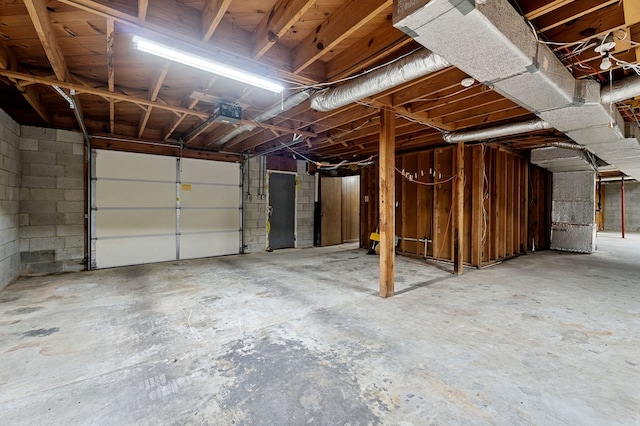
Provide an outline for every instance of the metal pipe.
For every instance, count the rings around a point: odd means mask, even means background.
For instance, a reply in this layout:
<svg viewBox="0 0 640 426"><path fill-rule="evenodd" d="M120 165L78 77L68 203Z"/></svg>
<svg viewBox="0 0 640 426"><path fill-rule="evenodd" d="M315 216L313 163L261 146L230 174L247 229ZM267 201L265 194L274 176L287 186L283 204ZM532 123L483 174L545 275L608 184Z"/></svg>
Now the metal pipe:
<svg viewBox="0 0 640 426"><path fill-rule="evenodd" d="M421 49L416 52L388 65L368 73L345 84L316 93L311 98L311 108L323 112L330 111L395 87L401 84L443 69L451 65L438 55L426 49Z"/></svg>
<svg viewBox="0 0 640 426"><path fill-rule="evenodd" d="M444 141L448 143L469 142L489 139L507 136L554 128L548 123L541 119L535 119L522 122L512 123L478 130L455 132L447 133L443 134Z"/></svg>
<svg viewBox="0 0 640 426"><path fill-rule="evenodd" d="M280 114L293 108L308 99L312 94L316 92L317 89L309 88L288 97L281 102L274 105L254 118L253 119L256 123L260 123L275 117ZM254 129L258 124L254 125L250 124L242 124L221 137L213 143L216 145L222 145L240 134Z"/></svg>

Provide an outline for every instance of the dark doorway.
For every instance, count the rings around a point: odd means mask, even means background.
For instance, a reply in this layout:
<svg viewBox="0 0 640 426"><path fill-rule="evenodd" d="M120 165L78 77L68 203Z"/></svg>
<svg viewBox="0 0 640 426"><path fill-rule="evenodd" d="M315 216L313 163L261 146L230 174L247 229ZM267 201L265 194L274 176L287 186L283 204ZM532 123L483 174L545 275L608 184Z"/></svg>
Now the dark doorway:
<svg viewBox="0 0 640 426"><path fill-rule="evenodd" d="M291 174L275 173L271 173L269 181L270 226L269 239L269 249L291 248L295 246L295 176Z"/></svg>

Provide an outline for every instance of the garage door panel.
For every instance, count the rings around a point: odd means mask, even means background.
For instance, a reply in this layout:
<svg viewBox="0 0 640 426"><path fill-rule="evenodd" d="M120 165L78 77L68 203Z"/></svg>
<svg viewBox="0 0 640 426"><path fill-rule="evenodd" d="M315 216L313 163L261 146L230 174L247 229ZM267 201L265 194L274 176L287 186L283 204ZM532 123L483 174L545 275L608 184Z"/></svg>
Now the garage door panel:
<svg viewBox="0 0 640 426"><path fill-rule="evenodd" d="M164 234L175 234L176 226L176 217L174 209L152 210L139 210L130 209L126 210L98 210L96 213L96 234L97 238L108 237L115 237Z"/></svg>
<svg viewBox="0 0 640 426"><path fill-rule="evenodd" d="M237 233L240 228L239 210L235 209L220 209L214 210L210 209L202 210L183 210L181 212L181 232L199 232L222 231L234 231Z"/></svg>
<svg viewBox="0 0 640 426"><path fill-rule="evenodd" d="M239 187L235 186L211 185L204 185L192 184L190 191L181 191L181 207L233 207L238 208L239 200Z"/></svg>
<svg viewBox="0 0 640 426"><path fill-rule="evenodd" d="M96 176L98 179L103 178L110 178L140 180L175 181L176 171L176 159L171 157L113 151L98 150L96 153Z"/></svg>
<svg viewBox="0 0 640 426"><path fill-rule="evenodd" d="M96 268L102 268L141 264L175 260L176 256L175 243L175 235L166 236L138 237L103 239L96 240L96 251L99 255L96 260Z"/></svg>
<svg viewBox="0 0 640 426"><path fill-rule="evenodd" d="M181 235L180 240L180 247L181 259L189 259L194 258L216 256L234 254L238 254L239 237L238 230L234 231L187 235Z"/></svg>
<svg viewBox="0 0 640 426"><path fill-rule="evenodd" d="M96 183L96 189L98 196L96 202L96 208L113 207L125 208L134 207L162 207L175 208L176 190L176 183L128 181L98 180Z"/></svg>
<svg viewBox="0 0 640 426"><path fill-rule="evenodd" d="M215 162L214 168L211 161L192 159L182 159L181 183L213 183L232 184L236 186L240 186L240 176L238 163L229 163Z"/></svg>

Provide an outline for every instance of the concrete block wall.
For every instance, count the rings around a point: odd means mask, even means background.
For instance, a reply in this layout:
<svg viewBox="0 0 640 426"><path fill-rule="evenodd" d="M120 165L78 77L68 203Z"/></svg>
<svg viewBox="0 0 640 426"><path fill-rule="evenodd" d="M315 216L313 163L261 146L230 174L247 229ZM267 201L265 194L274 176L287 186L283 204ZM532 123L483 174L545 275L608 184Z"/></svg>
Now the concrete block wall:
<svg viewBox="0 0 640 426"><path fill-rule="evenodd" d="M297 170L296 201L296 219L297 223L296 238L296 248L307 248L313 246L314 217L315 177L307 173L307 165L305 161L297 161Z"/></svg>
<svg viewBox="0 0 640 426"><path fill-rule="evenodd" d="M605 231L621 231L621 186L620 182L612 182L606 184L605 189L604 205L605 213L605 223L604 227ZM640 232L640 183L636 182L625 182L625 230L628 232Z"/></svg>
<svg viewBox="0 0 640 426"><path fill-rule="evenodd" d="M22 126L20 132L21 168L20 209L20 241L21 275L34 275L84 270L84 155L83 139L80 133L61 130Z"/></svg>
<svg viewBox="0 0 640 426"><path fill-rule="evenodd" d="M19 144L20 140L20 126L4 112L0 109L0 290L17 279L20 274L20 244L19 233L20 219L19 212L20 156Z"/></svg>
<svg viewBox="0 0 640 426"><path fill-rule="evenodd" d="M245 163L244 171L245 179L244 202L244 221L245 253L257 252L266 250L267 240L266 224L267 220L267 199L266 195L268 183L268 172L264 179L264 187L261 192L260 162L266 159L259 157L249 159L249 164ZM306 163L302 161L297 161L296 190L296 248L313 247L314 201L315 181L314 176L309 175L306 171Z"/></svg>

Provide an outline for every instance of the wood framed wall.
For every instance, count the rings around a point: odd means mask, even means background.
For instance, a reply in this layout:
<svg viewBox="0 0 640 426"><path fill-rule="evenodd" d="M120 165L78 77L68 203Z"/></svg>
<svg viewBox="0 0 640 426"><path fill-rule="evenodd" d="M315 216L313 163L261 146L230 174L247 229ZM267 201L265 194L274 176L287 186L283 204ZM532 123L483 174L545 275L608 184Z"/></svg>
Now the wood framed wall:
<svg viewBox="0 0 640 426"><path fill-rule="evenodd" d="M462 230L463 235L462 256L465 264L480 267L524 253L532 248L534 240L537 249L548 248L550 223L550 173L530 164L527 158L500 147L474 145L464 147L463 207ZM454 192L457 176L455 146L396 156L396 236L401 238L396 249L398 253L425 256L424 239L428 240L425 257L454 262L454 224L455 214L453 210ZM362 170L361 187L361 247L368 247L370 233L376 231L378 218L377 167L372 165Z"/></svg>

